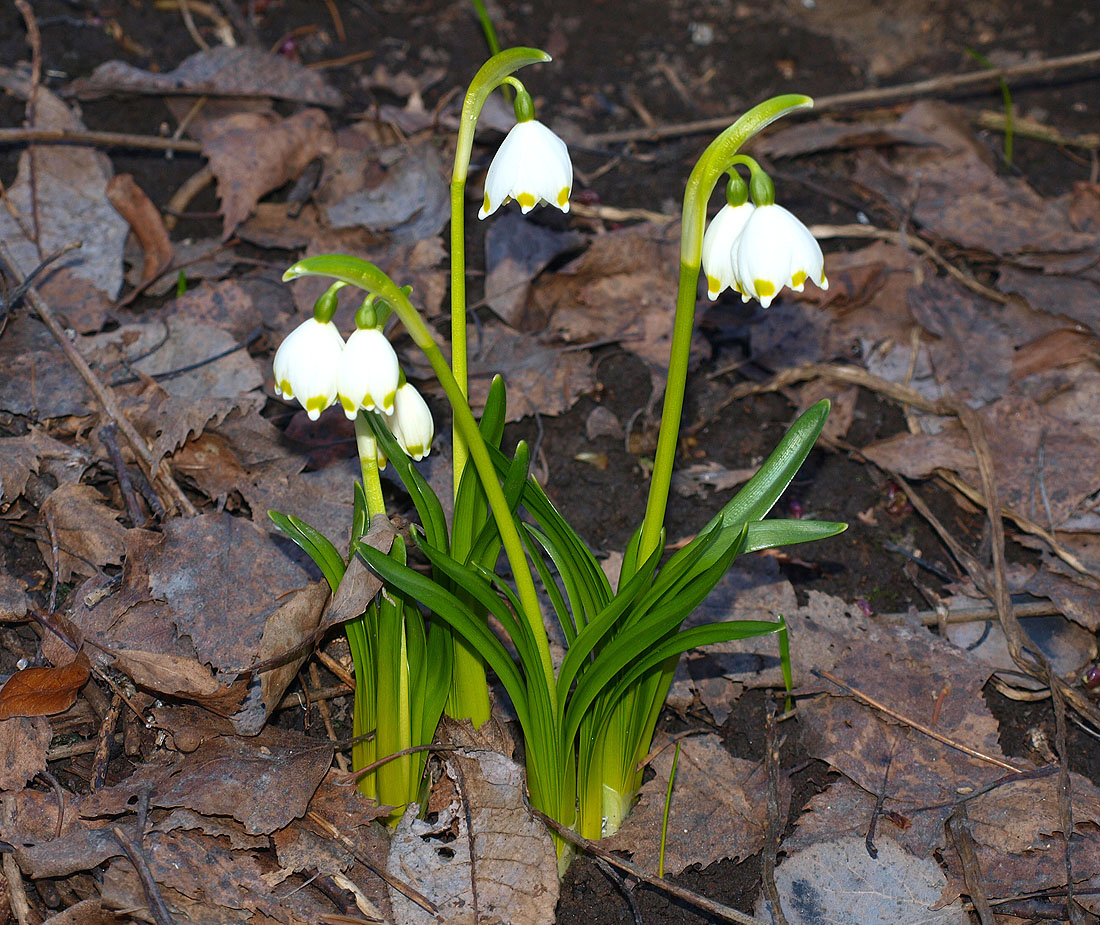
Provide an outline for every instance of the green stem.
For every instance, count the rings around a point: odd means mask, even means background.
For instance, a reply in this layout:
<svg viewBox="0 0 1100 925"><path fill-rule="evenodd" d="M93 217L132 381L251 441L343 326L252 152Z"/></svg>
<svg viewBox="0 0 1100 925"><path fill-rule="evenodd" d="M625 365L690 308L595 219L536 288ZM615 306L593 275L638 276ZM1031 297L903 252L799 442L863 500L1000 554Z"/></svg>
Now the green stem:
<svg viewBox="0 0 1100 925"><path fill-rule="evenodd" d="M767 125L791 111L812 106L811 98L798 95L788 95L771 99L753 108L717 137L698 160L688 180L682 211L680 273L667 383L653 471L636 560L641 563L658 548L663 527L678 440L685 391L707 206L715 185L731 164L741 145Z"/></svg>
<svg viewBox="0 0 1100 925"><path fill-rule="evenodd" d="M451 258L451 336L452 370L463 396L468 394L466 317L464 213L466 183L478 117L489 95L516 70L529 64L551 61L550 56L538 49L519 47L495 54L480 68L471 83L464 100L460 120L450 190L451 219L450 234ZM468 456L466 443L457 425L452 425L453 484L456 494Z"/></svg>
<svg viewBox="0 0 1100 925"><path fill-rule="evenodd" d="M360 461L363 484L367 501L368 521L376 515L385 513L385 504L381 485L377 454L378 450L376 440L365 417L361 410L357 415L354 422L357 448Z"/></svg>

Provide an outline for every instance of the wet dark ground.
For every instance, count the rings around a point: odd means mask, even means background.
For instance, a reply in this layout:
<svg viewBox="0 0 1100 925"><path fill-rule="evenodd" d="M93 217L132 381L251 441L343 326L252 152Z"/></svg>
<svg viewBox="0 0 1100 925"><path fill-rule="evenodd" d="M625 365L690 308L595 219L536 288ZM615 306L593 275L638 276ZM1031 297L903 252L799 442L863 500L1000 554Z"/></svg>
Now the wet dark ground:
<svg viewBox="0 0 1100 925"><path fill-rule="evenodd" d="M658 124L721 115L777 92L806 92L817 96L869 85L862 52L811 32L783 6L654 0L630 3L566 0L509 5L504 15L494 8L503 43L550 47L556 63L529 76L529 87L546 109L584 133L639 126L639 101ZM803 548L781 567L801 595L813 588L850 600L863 599L876 613L927 607L892 543L918 548L942 566L950 559L923 520L904 505L892 505L893 489L879 472L843 453L817 449L779 506L853 526L845 535ZM629 421L649 398L650 377L638 359L615 347L599 355L597 391L562 417L512 425L507 437L531 440L549 473L548 492L594 549L620 550L641 518L647 484L641 461L651 453L652 420L642 417L633 429L634 445L610 438L587 441L583 423L597 402ZM484 37L465 3L338 3L349 40L324 42L316 33L298 39L303 58L317 60L373 48L371 60L326 73L347 97L346 118L389 100L362 88L358 77L378 65L416 75L440 66L446 75L424 93L428 109L453 86L464 83L486 55ZM778 395L750 397L714 413L731 385L768 374L751 366L716 378L711 374L752 351L749 316L731 302L712 309L712 359L692 373L685 419L695 436L682 461L711 460L735 469L767 454L795 415L793 405ZM167 70L196 49L175 13L157 12L149 2L86 3L45 0L34 5L43 35L46 83L56 87L111 58ZM1028 3L1014 1L958 6L945 2L920 4L948 38L880 82L890 84L972 69L961 49L969 44L985 54L1054 56L1081 50L1082 27L1095 1ZM707 136L691 136L630 148L578 148L574 156L580 184L606 203L676 212L685 177ZM633 923L628 889L644 922L693 923L711 920L652 888L614 881L591 861L581 858L562 883L559 923ZM1014 102L1066 132L1096 131L1096 82L1065 79L1013 83ZM791 165L784 200L809 221L850 222L855 218L840 155L829 169ZM159 206L201 165L197 157L110 150L116 172L129 172ZM716 900L749 912L759 889L760 858L684 872L679 883ZM1090 169L1048 145L1017 139L1014 168L1046 196L1063 193ZM258 4L260 44L271 48L299 27L317 24L331 37L333 29L323 4L299 1ZM157 105L128 105L110 99L83 104L84 122L93 129L158 134L167 113ZM991 691L986 696L1000 722L1006 754L1026 754L1029 728L1053 726L1048 705L1014 703ZM763 748L763 694L748 694L721 730L731 753L758 760ZM826 765L805 758L795 721L787 724L782 767L794 771L791 816L829 779ZM859 446L902 429L897 407L862 393L850 441ZM674 498L667 525L670 539L691 535L729 497L728 493L689 502ZM982 519L962 512L944 491L929 483L920 490L950 530L966 542L978 542ZM0 9L0 62L27 59L21 20L12 5ZM1095 743L1071 725L1073 768L1100 783ZM211 216L184 220L179 233L207 234L218 229L211 193L190 206ZM974 108L998 108L1000 94L994 88L951 99ZM0 125L19 125L23 117L21 102L0 96ZM17 148L0 149L0 181L13 181ZM672 729L709 723L708 717L663 717ZM694 90L690 100L673 91L669 68ZM575 458L593 448L606 455L606 469ZM700 23L714 28L710 44L693 44ZM878 526L868 527L856 515L874 509ZM1009 555L1023 561L1030 554L1014 547ZM921 576L938 591L937 578ZM266 254L274 262L290 255Z"/></svg>

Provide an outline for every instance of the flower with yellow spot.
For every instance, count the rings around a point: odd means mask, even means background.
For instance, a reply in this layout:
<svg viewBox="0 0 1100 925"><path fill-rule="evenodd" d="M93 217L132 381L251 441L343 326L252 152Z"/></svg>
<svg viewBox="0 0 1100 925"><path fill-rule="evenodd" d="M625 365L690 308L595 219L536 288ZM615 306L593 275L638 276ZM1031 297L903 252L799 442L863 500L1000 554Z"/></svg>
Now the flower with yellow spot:
<svg viewBox="0 0 1100 925"><path fill-rule="evenodd" d="M782 206L771 203L757 206L748 218L736 242L732 262L732 270L745 302L755 297L766 309L784 285L801 293L808 278L824 290L829 287L824 271L824 260L819 244L803 223Z"/></svg>
<svg viewBox="0 0 1100 925"><path fill-rule="evenodd" d="M524 215L542 201L553 205L568 213L573 174L571 162L566 144L551 130L533 117L533 105L529 94L523 89L517 93L515 107L518 121L505 138L493 159L487 172L483 204L478 214L479 219L485 219L510 199L515 199Z"/></svg>
<svg viewBox="0 0 1100 925"><path fill-rule="evenodd" d="M429 454L432 440L434 436L434 422L429 408L416 388L406 381L396 391L393 414L387 416L386 421L391 432L399 444L412 459L419 461Z"/></svg>
<svg viewBox="0 0 1100 925"><path fill-rule="evenodd" d="M733 258L739 236L755 208L752 203L746 201L738 205L727 204L716 214L707 229L702 242L701 256L702 268L707 281L707 293L710 300L716 300L719 294L727 288L731 288L738 292L742 291L734 269Z"/></svg>
<svg viewBox="0 0 1100 925"><path fill-rule="evenodd" d="M383 332L376 327L358 328L348 339L341 356L337 380L339 400L347 418L353 421L359 410L378 410L388 414L393 413L395 396L400 381L400 368L397 355Z"/></svg>
<svg viewBox="0 0 1100 925"><path fill-rule="evenodd" d="M320 321L313 317L302 323L279 346L273 361L276 393L285 400L296 399L305 409L310 419L316 421L322 412L334 402L337 396L337 374L345 342L331 321Z"/></svg>

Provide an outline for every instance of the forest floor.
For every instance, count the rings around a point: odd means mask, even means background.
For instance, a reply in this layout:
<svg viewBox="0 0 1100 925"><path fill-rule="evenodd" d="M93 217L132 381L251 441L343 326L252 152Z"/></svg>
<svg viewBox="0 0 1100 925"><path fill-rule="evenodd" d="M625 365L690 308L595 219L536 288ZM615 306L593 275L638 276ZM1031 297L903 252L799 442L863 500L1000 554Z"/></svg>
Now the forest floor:
<svg viewBox="0 0 1100 925"><path fill-rule="evenodd" d="M512 115L494 98L479 128L466 202L473 398L498 370L510 386L505 446L530 442L534 476L610 570L642 518L659 421L678 272L680 197L694 161L720 128L755 103L782 92L815 96L816 109L773 127L748 149L773 175L779 201L809 224L825 250L829 290L785 291L768 310L735 297L700 301L666 542L672 549L694 536L770 452L802 409L829 397L833 415L773 516L846 522L847 532L826 541L740 558L700 609L702 617L788 620L798 699L774 729L765 719L782 686L773 640L715 646L681 659L638 806L603 858L581 850L566 875L510 884L498 864L527 850L513 842L478 853L475 749L432 757L436 828L413 837L442 863L468 838L465 879L443 920L532 922L593 923L757 921L873 923L1094 921L1100 911L1100 714L1092 697L1100 613L1100 182L1100 53L1084 44L1100 20L1094 0L979 2L841 0L564 2L489 5L502 44L546 48L554 62L522 71L541 118L569 143L575 172L571 212L506 210L477 222L484 171ZM334 408L317 424L274 394L271 356L322 291L310 280L284 286L281 273L304 253L349 252L374 261L412 292L442 337L448 329L448 178L462 93L489 50L468 2L258 2L17 0L0 15L0 513L0 683L41 667L40 681L0 688L0 923L247 922L431 921L375 876L378 869L442 902L445 892L340 782L351 734L348 646L337 629L316 640L318 655L269 673L246 700L247 668L312 637L323 617L316 573L274 536L266 511L282 509L346 539L356 458L353 429ZM398 352L436 413L436 441L422 471L445 495L451 460L447 404L407 338ZM681 894L614 865L621 857L654 875L674 739L680 746L663 867ZM47 254L80 240L38 277L35 299L16 286ZM408 496L387 482L393 513L413 518ZM72 132L71 144L44 144L34 130ZM344 842L315 821L336 820Z"/></svg>

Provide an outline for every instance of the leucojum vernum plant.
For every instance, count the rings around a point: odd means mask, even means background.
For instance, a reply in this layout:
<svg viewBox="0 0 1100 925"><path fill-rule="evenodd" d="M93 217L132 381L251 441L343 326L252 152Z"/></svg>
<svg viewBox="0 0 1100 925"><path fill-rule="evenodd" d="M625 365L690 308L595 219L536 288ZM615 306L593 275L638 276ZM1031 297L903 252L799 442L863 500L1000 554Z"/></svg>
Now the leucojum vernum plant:
<svg viewBox="0 0 1100 925"><path fill-rule="evenodd" d="M463 104L451 185L451 363L405 290L370 262L344 255L309 256L285 271L284 280L321 275L334 281L308 319L286 339L275 357L275 382L282 397L297 399L314 419L337 399L355 423L363 480L356 487L349 558L300 520L272 513L278 525L313 556L335 591L351 558L359 555L384 582L383 591L347 630L356 670L355 733L375 733L352 753L356 769L431 741L442 710L480 725L490 716L486 668L491 669L510 698L524 736L528 790L532 805L590 840L618 830L641 784L642 767L680 655L691 647L775 633L788 686L791 674L785 622L730 620L682 626L740 554L836 535L843 523L765 518L810 451L829 411L825 400L804 411L755 475L694 539L664 560L664 521L682 412L700 270L712 300L728 287L767 307L784 285L801 292L807 280L827 288L821 249L805 227L776 201L772 181L756 162L738 151L749 138L783 115L813 105L804 95L777 96L753 108L713 140L690 173L683 202L680 275L666 390L646 510L626 550L617 586L612 587L596 558L530 475L528 448L521 441L509 455L501 447L506 398L504 383L496 377L479 420L467 401L464 202L475 127L486 98L503 83L513 86L516 121L488 168L480 219L514 199L525 213L543 201L568 212L573 172L565 144L535 117L532 99L513 72L550 57L534 48L513 48L495 55L477 72ZM405 378L381 328L393 313L429 362L452 409L454 508L449 528L438 499L412 463L429 451L433 428L428 408ZM386 553L363 540L372 519L386 516L378 469L391 459L421 518L411 534L431 573L410 567L400 536ZM397 808L419 798L425 753L413 751L363 777L362 790ZM361 289L365 298L346 344L330 320L342 287ZM544 618L556 619L568 647L555 667ZM709 199L724 175L726 201L704 233ZM553 614L543 614L536 586L541 585Z"/></svg>

